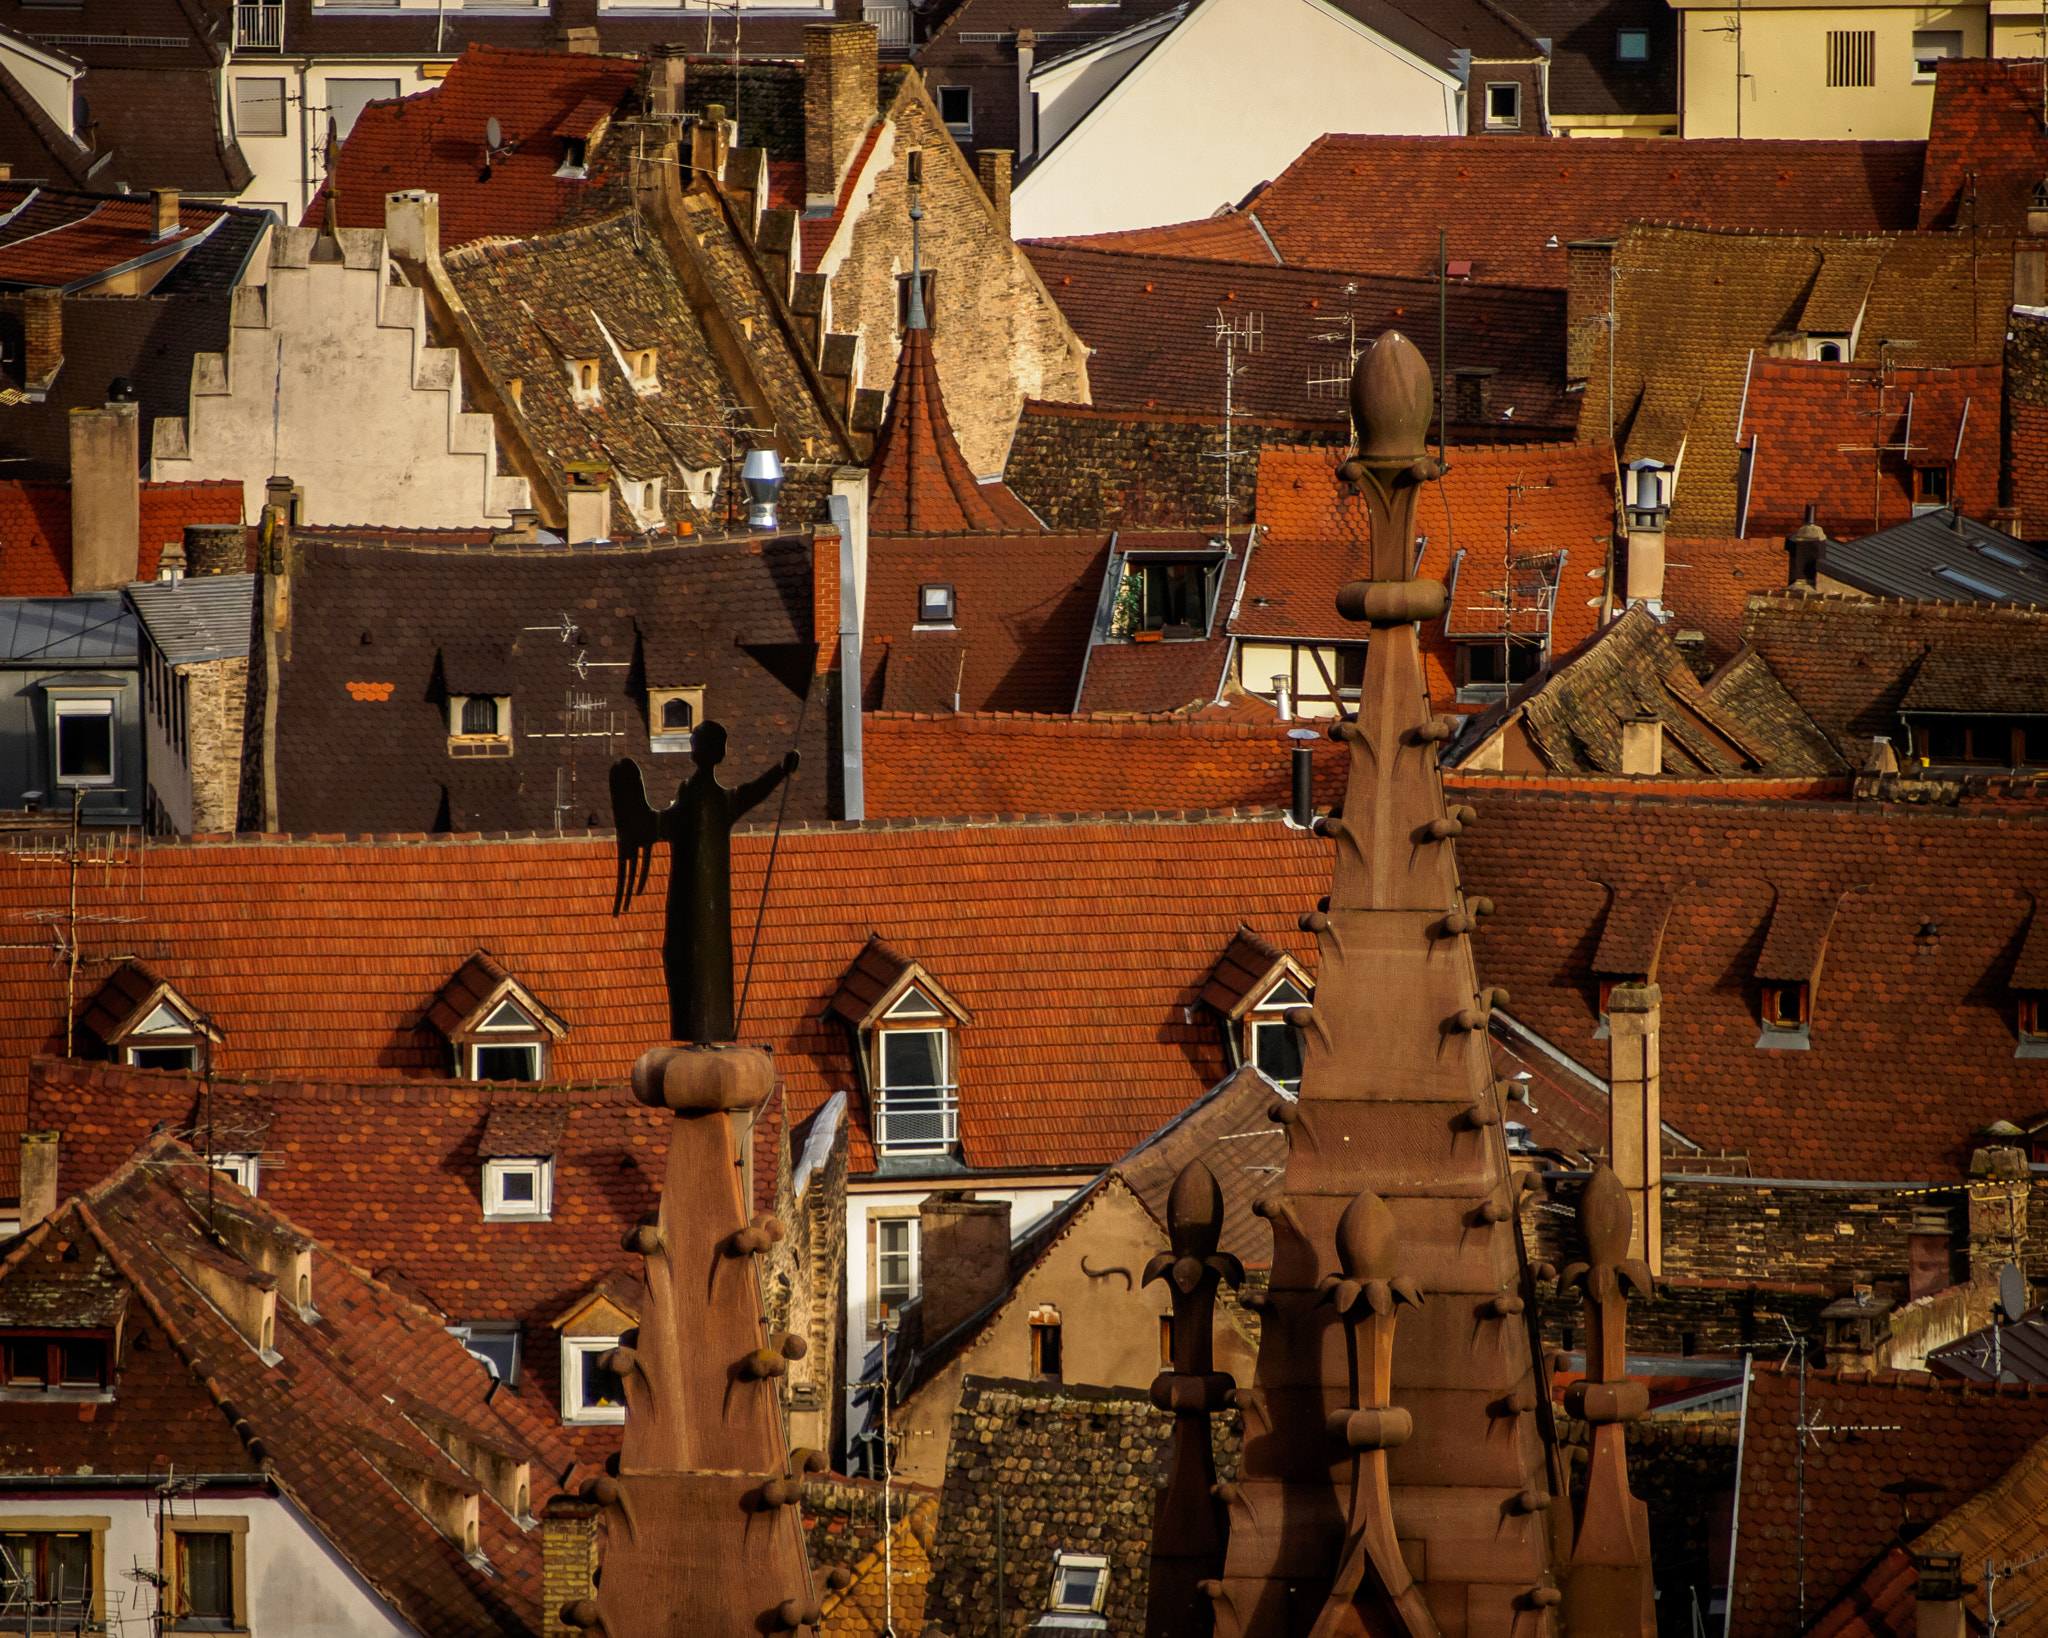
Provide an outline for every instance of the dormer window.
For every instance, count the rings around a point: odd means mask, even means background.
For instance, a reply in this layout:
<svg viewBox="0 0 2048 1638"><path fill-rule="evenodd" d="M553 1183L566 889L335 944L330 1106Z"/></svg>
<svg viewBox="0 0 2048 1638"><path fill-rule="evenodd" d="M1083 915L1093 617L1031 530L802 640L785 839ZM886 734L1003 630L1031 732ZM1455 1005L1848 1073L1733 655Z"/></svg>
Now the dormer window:
<svg viewBox="0 0 2048 1638"><path fill-rule="evenodd" d="M950 583L928 583L920 586L917 625L918 629L954 629L956 616L955 587Z"/></svg>
<svg viewBox="0 0 2048 1638"><path fill-rule="evenodd" d="M1221 551L1175 561L1150 554L1132 554L1125 559L1123 579L1112 607L1111 635L1136 637L1156 632L1162 641L1201 639L1208 637L1215 591L1225 558Z"/></svg>
<svg viewBox="0 0 2048 1638"><path fill-rule="evenodd" d="M1303 1033L1285 1018L1289 1009L1311 1004L1312 981L1297 961L1241 925L1206 980L1200 1000L1224 1022L1226 1052L1233 1067L1253 1066L1290 1093L1298 1090L1304 1062Z"/></svg>
<svg viewBox="0 0 2048 1638"><path fill-rule="evenodd" d="M506 1082L534 1082L546 1078L552 1044L567 1035L567 1025L485 952L479 951L465 962L428 1007L425 1019L447 1039L451 1054L451 1072L459 1079Z"/></svg>
<svg viewBox="0 0 2048 1638"><path fill-rule="evenodd" d="M1490 82L1485 87L1485 129L1492 131L1518 130L1521 126L1521 106L1522 86L1517 82Z"/></svg>
<svg viewBox="0 0 2048 1638"><path fill-rule="evenodd" d="M572 401L579 407L587 408L598 407L601 403L601 391L599 383L599 361L595 358L564 359L572 391Z"/></svg>
<svg viewBox="0 0 2048 1638"><path fill-rule="evenodd" d="M1287 1091L1298 1091L1302 1072L1303 1054L1301 1030L1284 1017L1288 1009L1309 1005L1309 997L1291 977L1279 980L1254 1006L1245 1025L1245 1059Z"/></svg>
<svg viewBox="0 0 2048 1638"><path fill-rule="evenodd" d="M257 1193L260 1179L260 1155L252 1152L216 1153L212 1158L212 1170L253 1197Z"/></svg>
<svg viewBox="0 0 2048 1638"><path fill-rule="evenodd" d="M10 1331L0 1337L0 1356L4 1356L4 1391L0 1396L6 1400L93 1399L103 1397L111 1385L110 1356L113 1338L111 1332L41 1331Z"/></svg>
<svg viewBox="0 0 2048 1638"><path fill-rule="evenodd" d="M873 936L847 972L828 1008L849 1026L869 1096L873 1141L884 1157L951 1153L958 1147L958 1032L972 1017L925 969Z"/></svg>
<svg viewBox="0 0 2048 1638"><path fill-rule="evenodd" d="M1843 363L1847 356L1848 338L1836 336L1809 336L1810 355L1816 362Z"/></svg>
<svg viewBox="0 0 2048 1638"><path fill-rule="evenodd" d="M635 524L643 530L657 528L664 520L662 500L663 485L660 479L634 480L621 478L621 490L634 517Z"/></svg>
<svg viewBox="0 0 2048 1638"><path fill-rule="evenodd" d="M449 738L448 748L451 757L508 756L512 755L511 718L511 697L507 695L456 694L449 697L448 708Z"/></svg>
<svg viewBox="0 0 2048 1638"><path fill-rule="evenodd" d="M552 1216L553 1158L528 1156L487 1159L483 1169L483 1216L491 1220L548 1221Z"/></svg>
<svg viewBox="0 0 2048 1638"><path fill-rule="evenodd" d="M1773 982L1764 984L1761 993L1762 1036L1756 1044L1761 1048L1804 1050L1810 1045L1811 985L1804 983Z"/></svg>
<svg viewBox="0 0 2048 1638"><path fill-rule="evenodd" d="M617 1424L625 1421L625 1395L622 1380L610 1367L609 1357L624 1333L638 1325L646 1293L630 1276L616 1271L601 1278L552 1323L560 1336L561 1415L566 1424Z"/></svg>
<svg viewBox="0 0 2048 1638"><path fill-rule="evenodd" d="M115 1061L139 1068L196 1073L202 1066L202 1048L223 1038L206 1021L201 1011L142 964L128 961L113 974L89 1002L81 1019L86 1030L96 1037Z"/></svg>
<svg viewBox="0 0 2048 1638"><path fill-rule="evenodd" d="M1917 516L1944 509L1950 504L1950 472L1946 465L1917 465L1911 468L1912 502L1912 515Z"/></svg>
<svg viewBox="0 0 2048 1638"><path fill-rule="evenodd" d="M554 175L560 179L582 180L587 178L587 141L579 137L563 137L563 160Z"/></svg>
<svg viewBox="0 0 2048 1638"><path fill-rule="evenodd" d="M680 754L689 752L694 731L705 719L705 688L699 687L650 689L648 695L650 750L664 754Z"/></svg>
<svg viewBox="0 0 2048 1638"><path fill-rule="evenodd" d="M643 395L660 391L657 364L657 351L651 347L634 350L631 355L632 379L635 390Z"/></svg>
<svg viewBox="0 0 2048 1638"><path fill-rule="evenodd" d="M2017 1001L2017 1058L2048 1058L2048 921L2037 899L2019 957L2007 982Z"/></svg>

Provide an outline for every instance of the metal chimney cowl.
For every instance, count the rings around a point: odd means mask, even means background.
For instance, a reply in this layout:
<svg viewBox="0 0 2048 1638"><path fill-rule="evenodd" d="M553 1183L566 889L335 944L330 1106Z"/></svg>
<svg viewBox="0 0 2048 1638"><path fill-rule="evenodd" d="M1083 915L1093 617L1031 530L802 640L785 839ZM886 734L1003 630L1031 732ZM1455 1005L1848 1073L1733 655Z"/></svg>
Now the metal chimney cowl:
<svg viewBox="0 0 2048 1638"><path fill-rule="evenodd" d="M750 450L744 461L741 475L750 499L748 525L751 529L772 530L778 527L777 502L784 476L779 454L772 447Z"/></svg>

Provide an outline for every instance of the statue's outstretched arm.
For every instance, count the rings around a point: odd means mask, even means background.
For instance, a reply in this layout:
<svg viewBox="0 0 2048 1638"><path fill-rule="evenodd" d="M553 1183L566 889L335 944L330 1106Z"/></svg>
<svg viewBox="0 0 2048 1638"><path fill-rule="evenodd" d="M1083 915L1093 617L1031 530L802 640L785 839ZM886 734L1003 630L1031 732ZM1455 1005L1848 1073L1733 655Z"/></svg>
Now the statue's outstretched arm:
<svg viewBox="0 0 2048 1638"><path fill-rule="evenodd" d="M646 798L641 770L631 758L615 761L609 773L613 818L617 839L617 869L613 915L618 916L640 890L645 887L659 830L659 817Z"/></svg>
<svg viewBox="0 0 2048 1638"><path fill-rule="evenodd" d="M728 806L729 819L735 820L759 804L785 779L795 773L800 761L799 753L793 749L785 755L782 761L754 779L731 789Z"/></svg>

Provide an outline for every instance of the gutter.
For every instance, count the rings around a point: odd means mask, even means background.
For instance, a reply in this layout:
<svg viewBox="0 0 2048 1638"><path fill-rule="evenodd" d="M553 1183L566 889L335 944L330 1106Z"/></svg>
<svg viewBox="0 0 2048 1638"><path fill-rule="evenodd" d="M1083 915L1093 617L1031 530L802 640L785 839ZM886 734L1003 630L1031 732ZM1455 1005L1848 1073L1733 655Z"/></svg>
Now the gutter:
<svg viewBox="0 0 2048 1638"><path fill-rule="evenodd" d="M1738 1427L1737 1456L1728 1540L1728 1583L1724 1591L1722 1638L1728 1638L1732 1630L1736 1561L1739 1538L1743 1467L1746 1450L1747 1414L1753 1370L1752 1358L1746 1351L1743 1357L1743 1372Z"/></svg>
<svg viewBox="0 0 2048 1638"><path fill-rule="evenodd" d="M0 1474L0 1495L26 1491L85 1491L132 1488L142 1488L154 1493L162 1490L167 1475L162 1471L151 1473L91 1474ZM271 1490L273 1486L272 1474L258 1473L177 1474L178 1485L206 1488L233 1488Z"/></svg>
<svg viewBox="0 0 2048 1638"><path fill-rule="evenodd" d="M851 820L865 819L862 702L862 642L853 551L851 505L845 496L836 494L828 498L828 516L840 532L840 604L838 629L841 688L842 758L842 817Z"/></svg>

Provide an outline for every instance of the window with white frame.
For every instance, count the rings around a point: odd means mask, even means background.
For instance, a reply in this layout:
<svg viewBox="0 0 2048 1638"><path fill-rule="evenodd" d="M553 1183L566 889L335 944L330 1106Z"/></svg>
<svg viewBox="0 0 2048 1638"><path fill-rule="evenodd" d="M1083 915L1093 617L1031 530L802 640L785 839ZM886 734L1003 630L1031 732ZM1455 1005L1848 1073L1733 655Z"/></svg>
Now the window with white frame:
<svg viewBox="0 0 2048 1638"><path fill-rule="evenodd" d="M567 1424L616 1424L625 1421L625 1400L623 1384L618 1374L607 1367L606 1358L619 1344L618 1337L562 1337L562 1417Z"/></svg>
<svg viewBox="0 0 2048 1638"><path fill-rule="evenodd" d="M115 782L114 701L110 698L58 698L52 699L55 778L60 787L112 786Z"/></svg>
<svg viewBox="0 0 2048 1638"><path fill-rule="evenodd" d="M1916 30L1913 35L1914 78L1916 83L1930 83L1935 80L1939 64L1942 60L1962 57L1964 48L1962 31L1946 30Z"/></svg>
<svg viewBox="0 0 2048 1638"><path fill-rule="evenodd" d="M1104 1556L1056 1550L1049 1609L1057 1612L1098 1613L1104 1608L1109 1578L1108 1560Z"/></svg>
<svg viewBox="0 0 2048 1638"><path fill-rule="evenodd" d="M483 1163L483 1215L490 1220L545 1221L552 1219L552 1157L491 1157Z"/></svg>
<svg viewBox="0 0 2048 1638"><path fill-rule="evenodd" d="M1291 978L1282 978L1253 1008L1246 1021L1245 1058L1269 1078L1288 1090L1298 1090L1303 1066L1302 1032L1284 1017L1288 1009L1308 1005L1308 998Z"/></svg>
<svg viewBox="0 0 2048 1638"><path fill-rule="evenodd" d="M876 1146L886 1153L930 1153L948 1151L957 1141L957 1080L953 1069L954 1045L951 1016L920 989L913 986L887 1011L875 1031Z"/></svg>
<svg viewBox="0 0 2048 1638"><path fill-rule="evenodd" d="M123 1059L132 1067L183 1071L197 1070L200 1033L197 1024L169 1000L160 1000L147 1016L124 1037L121 1050Z"/></svg>
<svg viewBox="0 0 2048 1638"><path fill-rule="evenodd" d="M955 586L951 583L927 583L920 586L917 626L924 627L954 628L956 615Z"/></svg>
<svg viewBox="0 0 2048 1638"><path fill-rule="evenodd" d="M1519 129L1521 124L1521 105L1522 87L1519 82L1489 82L1485 87L1485 127L1490 130Z"/></svg>
<svg viewBox="0 0 2048 1638"><path fill-rule="evenodd" d="M517 1321L473 1321L447 1326L448 1333L459 1340L467 1351L488 1369L495 1378L509 1388L517 1388L520 1382L521 1344L521 1327Z"/></svg>
<svg viewBox="0 0 2048 1638"><path fill-rule="evenodd" d="M252 1196L258 1192L260 1177L260 1155L252 1152L214 1154L211 1160L212 1170Z"/></svg>
<svg viewBox="0 0 2048 1638"><path fill-rule="evenodd" d="M873 1290L870 1334L877 1333L882 1320L892 1313L898 1312L919 1294L920 1219L914 1216L872 1218L874 1247Z"/></svg>

